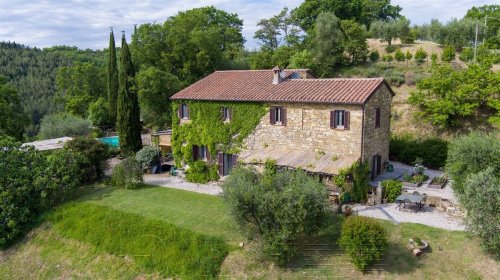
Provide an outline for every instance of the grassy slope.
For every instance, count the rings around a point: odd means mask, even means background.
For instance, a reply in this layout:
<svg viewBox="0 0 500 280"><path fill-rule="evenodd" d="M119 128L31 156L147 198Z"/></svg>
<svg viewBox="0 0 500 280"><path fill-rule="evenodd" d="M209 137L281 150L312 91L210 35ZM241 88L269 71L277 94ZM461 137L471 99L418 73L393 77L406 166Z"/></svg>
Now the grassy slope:
<svg viewBox="0 0 500 280"><path fill-rule="evenodd" d="M205 235L158 220L146 219L139 215L128 213L91 203L69 203L51 212L46 218L58 232L67 238L81 241L94 245L100 252L113 254L119 256L130 256L135 262L151 273L159 272L166 277L175 276L199 278L204 277L214 277L218 274L221 264L228 252L228 245L220 238Z"/></svg>
<svg viewBox="0 0 500 280"><path fill-rule="evenodd" d="M482 253L476 240L467 238L466 233L442 230L414 224L402 224L396 226L388 222L382 222L390 234L390 246L385 256L385 261L366 274L357 272L347 258L339 250L335 244L341 219L336 217L331 219L330 226L317 236L300 242L302 247L301 254L286 268L276 267L263 260L256 252L257 242L251 242L245 245L245 250L238 249L231 251L221 267L221 276L228 275L232 278L246 278L269 279L287 277L298 279L307 276L326 276L343 278L371 278L378 277L392 279L465 279L473 275L481 275L486 279L494 279L500 275L500 264ZM55 230L46 225L37 229L30 240L16 248L0 253L0 279L18 278L39 278L43 279L79 277L107 279L145 277L150 278L158 275L148 275L131 259L97 252L89 244L64 238ZM219 198L191 193L179 190L160 188L148 188L140 190L126 190L100 189L82 199L98 204L112 206L116 209L166 221L200 232L223 237L231 243L242 240ZM431 252L420 258L416 259L404 248L408 238L418 236L430 242ZM197 213L205 219L190 219ZM228 222L221 224L217 221Z"/></svg>
<svg viewBox="0 0 500 280"><path fill-rule="evenodd" d="M80 199L119 210L143 216L149 218L161 220L178 226L188 228L196 232L214 236L221 237L230 244L234 245L242 240L236 225L229 217L221 199L217 197L174 189L163 188L159 187L149 187L139 190L113 189L104 188L85 196Z"/></svg>

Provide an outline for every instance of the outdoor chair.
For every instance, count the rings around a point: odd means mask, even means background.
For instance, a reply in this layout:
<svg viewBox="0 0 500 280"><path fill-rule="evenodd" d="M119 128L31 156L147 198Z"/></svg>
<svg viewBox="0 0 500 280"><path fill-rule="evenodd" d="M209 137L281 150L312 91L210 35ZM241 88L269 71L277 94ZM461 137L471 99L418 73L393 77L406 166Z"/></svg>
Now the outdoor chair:
<svg viewBox="0 0 500 280"><path fill-rule="evenodd" d="M405 210L408 206L409 209L411 209L412 203L409 199L405 199L403 202L403 207Z"/></svg>
<svg viewBox="0 0 500 280"><path fill-rule="evenodd" d="M396 205L396 210L397 208L400 212L401 211L401 207L404 207L404 202L403 200L399 200L395 202L399 203Z"/></svg>

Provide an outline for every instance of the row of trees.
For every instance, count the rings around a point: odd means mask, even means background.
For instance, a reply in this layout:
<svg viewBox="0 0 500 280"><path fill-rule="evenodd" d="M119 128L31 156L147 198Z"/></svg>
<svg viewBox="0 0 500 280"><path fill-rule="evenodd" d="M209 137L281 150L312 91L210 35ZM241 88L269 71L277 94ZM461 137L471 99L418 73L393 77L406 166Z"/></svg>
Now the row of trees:
<svg viewBox="0 0 500 280"><path fill-rule="evenodd" d="M312 69L318 76L331 76L336 68L365 62L369 54L367 40L369 33L367 28L376 21L393 20L400 17L401 8L397 6L392 6L388 0L367 1L363 0L340 1L324 0L306 0L298 7L290 12L286 7L278 14L268 19L262 19L256 24L259 28L253 37L258 40L261 45L260 51L254 53L248 58L250 67L254 69L271 68L276 65L283 67Z"/></svg>
<svg viewBox="0 0 500 280"><path fill-rule="evenodd" d="M397 6L392 6L389 1L368 1L372 4L360 0L340 1L313 0L305 2L290 12L286 7L278 14L270 18L260 20L257 25L259 28L253 37L261 43L261 50L250 55L249 60L250 66L255 69L262 68L270 68L276 65L284 67L305 68L311 68L320 76L332 76L337 68L367 61L368 52L367 38L377 38L387 42L389 52L396 50L392 45L393 39L400 38L403 44L413 43L415 39L431 40L458 50L472 46L475 36L475 24L480 19L485 19L488 14L492 23L500 5L487 5L471 9L463 19L453 19L445 25L436 20L432 20L430 24L411 27L409 20L399 14L401 9ZM495 24L490 24L487 29L482 20L479 26L479 40L484 41L487 48L498 48L496 41L499 35Z"/></svg>

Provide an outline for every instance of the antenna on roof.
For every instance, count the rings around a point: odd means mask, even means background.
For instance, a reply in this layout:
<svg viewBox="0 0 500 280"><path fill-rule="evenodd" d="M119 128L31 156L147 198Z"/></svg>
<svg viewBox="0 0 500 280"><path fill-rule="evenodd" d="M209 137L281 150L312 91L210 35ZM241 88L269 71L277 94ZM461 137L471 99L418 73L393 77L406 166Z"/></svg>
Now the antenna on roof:
<svg viewBox="0 0 500 280"><path fill-rule="evenodd" d="M122 32L122 36L125 36L125 30L120 31Z"/></svg>

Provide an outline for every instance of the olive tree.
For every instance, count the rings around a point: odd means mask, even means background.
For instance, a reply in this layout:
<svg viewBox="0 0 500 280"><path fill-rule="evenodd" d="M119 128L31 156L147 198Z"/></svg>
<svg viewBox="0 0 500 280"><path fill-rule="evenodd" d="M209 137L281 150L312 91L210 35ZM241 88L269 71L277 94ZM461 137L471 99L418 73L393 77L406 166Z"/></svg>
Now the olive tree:
<svg viewBox="0 0 500 280"><path fill-rule="evenodd" d="M482 247L487 251L500 256L500 235L498 231L500 228L500 179L499 172L491 166L476 174L472 174L468 176L464 185L464 194L461 199L463 207L467 210L467 214L465 221L468 230L480 238Z"/></svg>
<svg viewBox="0 0 500 280"><path fill-rule="evenodd" d="M233 170L230 177L223 184L223 197L237 223L249 234L258 234L264 242L264 254L281 265L296 253L296 247L291 243L301 235L313 233L320 229L325 220L328 201L328 197L326 189L322 184L302 171L287 171L274 173L267 170L264 174L257 173L253 168L240 167Z"/></svg>

